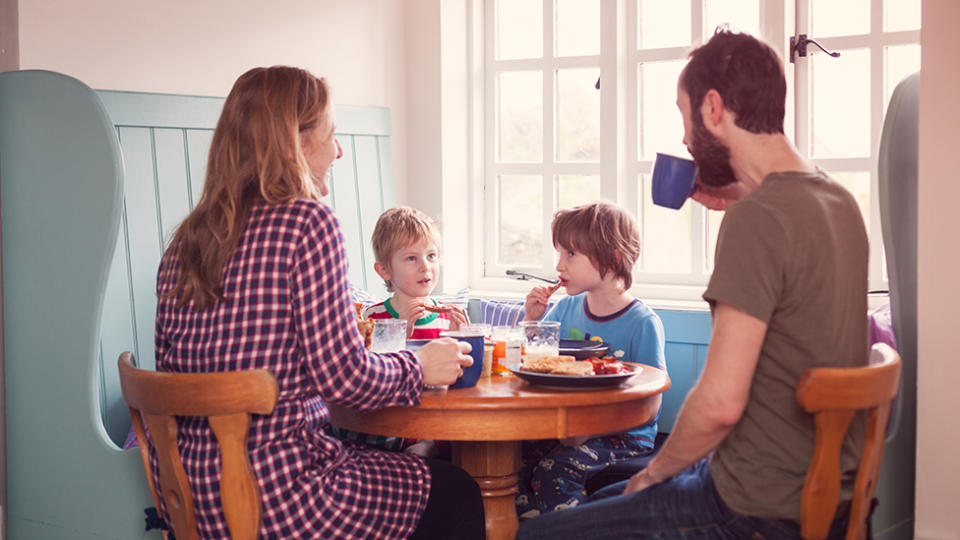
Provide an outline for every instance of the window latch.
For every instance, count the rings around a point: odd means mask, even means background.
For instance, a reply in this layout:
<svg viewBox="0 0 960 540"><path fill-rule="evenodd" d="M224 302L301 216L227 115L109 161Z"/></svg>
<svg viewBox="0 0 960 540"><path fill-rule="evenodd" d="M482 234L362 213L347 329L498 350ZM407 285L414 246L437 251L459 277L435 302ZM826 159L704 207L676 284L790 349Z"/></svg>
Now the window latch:
<svg viewBox="0 0 960 540"><path fill-rule="evenodd" d="M824 47L814 39L808 39L806 34L801 34L798 36L790 36L790 63L795 63L795 56L806 57L807 55L807 46L812 44L828 55L835 58L840 56L840 52L834 52L829 50Z"/></svg>

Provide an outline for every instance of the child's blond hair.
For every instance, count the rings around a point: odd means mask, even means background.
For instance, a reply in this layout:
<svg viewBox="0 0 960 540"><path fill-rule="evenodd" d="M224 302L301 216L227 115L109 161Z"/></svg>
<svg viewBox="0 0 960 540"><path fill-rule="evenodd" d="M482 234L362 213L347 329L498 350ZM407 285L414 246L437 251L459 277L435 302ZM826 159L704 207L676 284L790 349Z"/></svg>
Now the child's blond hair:
<svg viewBox="0 0 960 540"><path fill-rule="evenodd" d="M400 249L425 241L432 241L439 249L440 243L440 235L435 221L423 212L407 206L398 206L387 210L379 217L372 235L372 243L376 261L388 268L393 255ZM389 280L385 280L385 286L389 292L393 292L393 286Z"/></svg>
<svg viewBox="0 0 960 540"><path fill-rule="evenodd" d="M622 281L625 291L632 285L632 269L640 255L641 245L638 227L633 217L622 208L607 202L594 202L555 212L552 224L552 236L554 248L563 248L579 252L587 256L603 277L609 272Z"/></svg>

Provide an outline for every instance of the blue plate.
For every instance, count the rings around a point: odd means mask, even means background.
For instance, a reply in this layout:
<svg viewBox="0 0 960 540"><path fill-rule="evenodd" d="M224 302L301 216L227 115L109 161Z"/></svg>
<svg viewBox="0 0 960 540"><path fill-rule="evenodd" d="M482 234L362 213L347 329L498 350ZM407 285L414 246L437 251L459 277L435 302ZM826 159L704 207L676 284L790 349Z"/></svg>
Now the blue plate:
<svg viewBox="0 0 960 540"><path fill-rule="evenodd" d="M601 358L609 352L610 346L602 341L588 340L561 339L559 345L559 355L565 355L572 356L579 360L590 358Z"/></svg>

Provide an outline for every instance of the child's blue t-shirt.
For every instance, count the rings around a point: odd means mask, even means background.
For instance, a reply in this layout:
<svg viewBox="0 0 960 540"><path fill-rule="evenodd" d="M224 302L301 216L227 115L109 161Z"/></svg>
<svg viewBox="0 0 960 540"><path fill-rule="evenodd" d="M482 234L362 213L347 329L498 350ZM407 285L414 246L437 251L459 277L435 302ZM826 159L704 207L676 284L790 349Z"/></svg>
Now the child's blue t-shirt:
<svg viewBox="0 0 960 540"><path fill-rule="evenodd" d="M598 337L611 346L608 354L626 362L640 363L666 370L664 350L664 332L662 323L658 315L637 298L630 304L616 313L607 316L599 317L590 313L586 300L586 292L561 299L542 319L561 322L560 337L566 339L589 339ZM653 421L629 432L640 437L652 447L657 431L658 412Z"/></svg>

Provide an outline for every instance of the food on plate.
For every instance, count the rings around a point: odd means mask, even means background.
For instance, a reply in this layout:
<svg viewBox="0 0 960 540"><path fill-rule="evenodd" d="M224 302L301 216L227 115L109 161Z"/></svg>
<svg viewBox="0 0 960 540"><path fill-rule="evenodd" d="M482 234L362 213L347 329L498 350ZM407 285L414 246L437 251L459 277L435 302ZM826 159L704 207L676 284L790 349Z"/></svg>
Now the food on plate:
<svg viewBox="0 0 960 540"><path fill-rule="evenodd" d="M615 375L631 372L631 369L614 357L610 356L602 358L592 358L585 360L577 360L572 356L563 355L559 356L536 356L524 357L521 368L525 371L538 373L580 376L609 375Z"/></svg>
<svg viewBox="0 0 960 540"><path fill-rule="evenodd" d="M599 375L608 375L626 373L628 370L622 362L611 356L608 356L603 358L591 358L589 361L593 367L594 374Z"/></svg>
<svg viewBox="0 0 960 540"><path fill-rule="evenodd" d="M452 305L432 305L426 304L423 306L428 312L437 313L448 313L455 310L457 308Z"/></svg>
<svg viewBox="0 0 960 540"><path fill-rule="evenodd" d="M355 303L355 307L356 313L358 330L364 339L364 344L365 348L369 349L372 343L372 336L375 323L374 319L362 319L362 312L364 307L362 303Z"/></svg>
<svg viewBox="0 0 960 540"><path fill-rule="evenodd" d="M594 369L591 362L582 361L578 361L572 356L540 356L536 357L524 357L522 365L523 370L532 372L541 373L583 376L590 376L594 374Z"/></svg>

